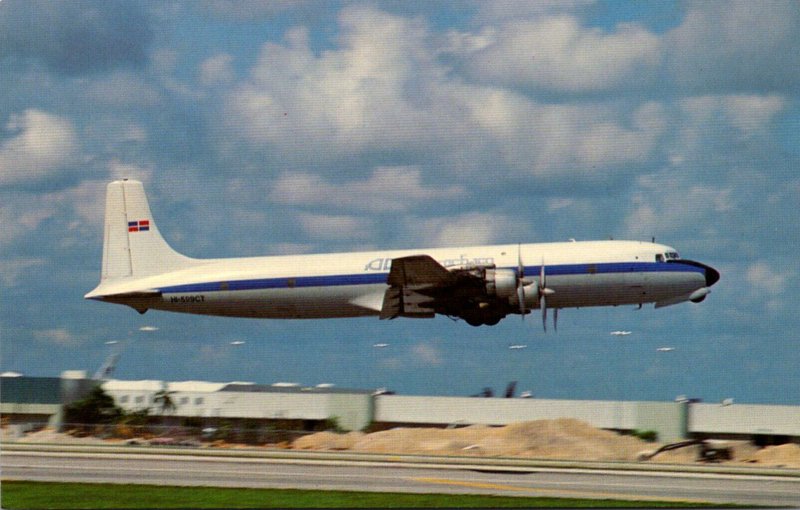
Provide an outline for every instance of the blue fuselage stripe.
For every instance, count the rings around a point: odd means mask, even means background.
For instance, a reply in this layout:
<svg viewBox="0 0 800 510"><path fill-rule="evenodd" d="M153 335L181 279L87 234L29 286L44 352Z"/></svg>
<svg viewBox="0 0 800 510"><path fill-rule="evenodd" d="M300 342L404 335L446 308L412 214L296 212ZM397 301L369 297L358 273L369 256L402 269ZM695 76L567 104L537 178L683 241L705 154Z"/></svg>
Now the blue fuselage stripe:
<svg viewBox="0 0 800 510"><path fill-rule="evenodd" d="M378 272L361 274L285 277L214 281L168 286L157 289L163 293L188 293L274 289L322 287L365 285L386 284L389 273ZM696 266L673 262L667 263L623 262L625 263L569 264L545 266L546 276L552 276L660 272L691 272L703 274L704 270ZM524 270L526 275L539 275L541 266L526 266Z"/></svg>

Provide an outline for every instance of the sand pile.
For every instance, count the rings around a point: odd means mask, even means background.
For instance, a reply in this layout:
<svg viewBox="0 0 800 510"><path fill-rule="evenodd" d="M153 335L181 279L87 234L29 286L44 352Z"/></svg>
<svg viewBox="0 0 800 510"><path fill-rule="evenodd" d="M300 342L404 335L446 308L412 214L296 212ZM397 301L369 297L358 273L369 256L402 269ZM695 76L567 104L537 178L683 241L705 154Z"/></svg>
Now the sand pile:
<svg viewBox="0 0 800 510"><path fill-rule="evenodd" d="M426 428L397 428L376 433L351 432L344 434L322 432L302 437L290 444L289 448L307 450L347 451L370 453L450 455L600 461L636 461L642 453L656 451L662 444L648 443L634 437L594 428L582 421L571 419L520 422L501 427L492 427L477 425L454 429ZM731 464L800 469L800 444L789 444L760 448L748 441L722 441L722 445L731 448L734 459L725 462ZM24 443L76 444L117 444L125 442L120 439L102 439L94 437L77 437L47 428L14 438L9 429L2 429L1 441L16 441ZM683 464L697 462L700 452L699 445L661 453L647 462ZM252 446L222 443L205 446L250 448Z"/></svg>
<svg viewBox="0 0 800 510"><path fill-rule="evenodd" d="M756 461L759 465L775 467L783 467L800 469L800 445L790 443L782 445L767 447L757 451L752 456L752 460Z"/></svg>
<svg viewBox="0 0 800 510"><path fill-rule="evenodd" d="M18 438L9 436L8 439L4 436L4 440L12 440L22 443L57 444L76 444L87 445L106 444L108 441L95 437L78 437L63 433L60 433L50 428L46 428L38 431L28 433Z"/></svg>
<svg viewBox="0 0 800 510"><path fill-rule="evenodd" d="M449 455L600 461L637 461L642 453L656 451L662 444L645 442L637 438L595 428L582 421L571 419L520 422L501 427L491 427L478 425L455 429L425 428L399 428L367 434L356 432L341 434L322 432L299 438L291 444L291 448L317 450L344 450L369 453ZM729 462L735 464L800 469L800 445L794 444L760 448L747 441L724 441L719 444L730 448L733 456ZM680 464L695 463L700 456L700 445L661 453L647 462Z"/></svg>
<svg viewBox="0 0 800 510"><path fill-rule="evenodd" d="M291 447L295 449L334 450L352 450L357 442L366 435L362 432L350 432L345 434L341 434L329 432L320 432L308 436L304 436L299 438L292 443Z"/></svg>
<svg viewBox="0 0 800 510"><path fill-rule="evenodd" d="M644 442L636 438L594 428L584 422L573 419L557 419L515 423L502 427L473 426L456 429L416 428L399 428L368 434L348 434L337 442L330 433L315 434L298 439L291 446L296 449L345 449L358 452L428 454L437 455L465 455L594 460L635 460L641 451L653 448L653 444Z"/></svg>

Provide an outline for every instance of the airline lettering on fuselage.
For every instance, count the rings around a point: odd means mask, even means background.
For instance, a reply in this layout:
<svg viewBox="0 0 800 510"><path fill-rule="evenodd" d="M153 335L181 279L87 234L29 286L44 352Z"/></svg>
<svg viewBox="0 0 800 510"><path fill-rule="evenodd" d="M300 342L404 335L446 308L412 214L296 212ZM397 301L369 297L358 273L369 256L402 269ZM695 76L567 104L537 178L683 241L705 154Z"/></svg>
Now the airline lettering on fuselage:
<svg viewBox="0 0 800 510"><path fill-rule="evenodd" d="M485 266L491 266L495 264L493 257L480 257L470 258L463 254L457 258L438 260L437 262L445 268L456 267ZM392 257L377 258L370 261L364 266L364 271L388 271L391 269Z"/></svg>

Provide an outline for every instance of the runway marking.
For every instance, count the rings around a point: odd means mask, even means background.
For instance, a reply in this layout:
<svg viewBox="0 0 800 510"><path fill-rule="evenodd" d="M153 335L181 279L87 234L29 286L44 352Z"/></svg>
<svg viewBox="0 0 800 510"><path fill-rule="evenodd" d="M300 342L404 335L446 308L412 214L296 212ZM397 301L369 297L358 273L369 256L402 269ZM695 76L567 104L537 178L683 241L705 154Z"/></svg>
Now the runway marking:
<svg viewBox="0 0 800 510"><path fill-rule="evenodd" d="M672 502L709 503L709 501L695 498L676 498L604 492L589 491L576 489L552 489L528 487L480 482L474 482L440 478L424 477L416 477L411 480L423 483L458 486L481 489L508 491L526 492L554 497L565 497L564 495L583 498L588 497L600 499L617 499Z"/></svg>

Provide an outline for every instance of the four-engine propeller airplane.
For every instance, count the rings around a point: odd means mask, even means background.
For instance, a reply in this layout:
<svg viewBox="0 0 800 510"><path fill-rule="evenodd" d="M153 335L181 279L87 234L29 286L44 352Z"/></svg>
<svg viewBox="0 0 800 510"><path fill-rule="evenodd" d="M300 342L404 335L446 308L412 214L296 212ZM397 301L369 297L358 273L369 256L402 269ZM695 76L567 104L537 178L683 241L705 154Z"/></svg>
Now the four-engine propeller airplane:
<svg viewBox="0 0 800 510"><path fill-rule="evenodd" d="M209 259L189 258L174 251L162 237L152 217L142 183L134 180L112 181L107 188L101 282L84 298L127 305L142 313L150 309L206 315L261 318L327 318L369 316L391 319L398 317L431 318L438 314L464 320L472 326L493 325L511 313L523 316L539 308L546 331L548 309L553 309L556 323L558 309L652 303L658 308L687 301L702 302L719 278L719 273L708 265L680 258L672 247L640 241L596 241L548 243L239 258Z"/></svg>

